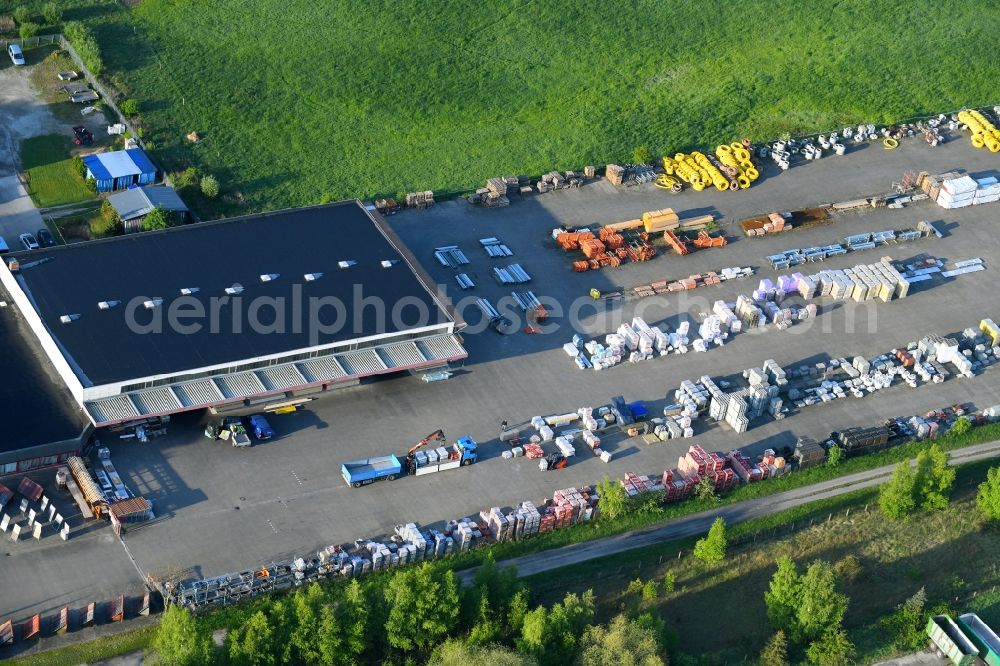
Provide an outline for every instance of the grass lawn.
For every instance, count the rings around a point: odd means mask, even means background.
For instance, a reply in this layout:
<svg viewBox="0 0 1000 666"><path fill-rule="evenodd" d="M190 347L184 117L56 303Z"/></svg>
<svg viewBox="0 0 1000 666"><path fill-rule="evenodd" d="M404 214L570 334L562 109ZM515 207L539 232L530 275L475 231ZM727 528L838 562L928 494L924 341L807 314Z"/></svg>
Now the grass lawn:
<svg viewBox="0 0 1000 666"><path fill-rule="evenodd" d="M838 0L729 3L708 8L699 3L638 0L628 3L484 3L465 0L373 4L360 13L355 3L302 0L220 0L210 3L145 0L129 11L95 1L92 23L109 70L140 104L159 164L171 171L193 164L218 175L228 198L201 204L220 211L279 208L341 198L424 189L444 191L481 186L487 176L529 174L629 159L634 148L645 143L659 154L748 137L765 140L784 132L823 131L858 122L889 122L919 115L997 102L996 79L1000 51L991 48L1000 21L1000 4L966 0L951 2L944 18L932 0L875 0L846 7ZM205 140L191 145L183 137L196 130Z"/></svg>
<svg viewBox="0 0 1000 666"><path fill-rule="evenodd" d="M858 663L868 663L891 656L895 650L877 622L922 587L927 591L928 607L943 602L960 611L974 610L995 627L1000 621L1000 569L994 556L1000 546L1000 529L985 523L975 504L974 492L994 460L960 467L950 508L943 512L918 514L906 522L891 522L879 513L874 489L808 505L772 517L731 527L729 533L734 541L723 564L705 565L690 556L693 539L629 552L527 579L537 602L552 603L569 591L595 590L603 619L638 602L638 595L625 592L629 582L635 579L661 581L668 570L676 575L676 589L649 603L678 634L677 650L700 657L707 664L753 660L770 635L763 598L779 556L788 554L803 568L816 558L835 563L852 554L861 562L861 572L854 580L843 579L841 587L851 600L844 623L859 651Z"/></svg>
<svg viewBox="0 0 1000 666"><path fill-rule="evenodd" d="M13 658L3 663L7 666L75 666L109 659L121 655L144 650L150 647L159 625L157 624L122 632L98 639L36 654Z"/></svg>
<svg viewBox="0 0 1000 666"><path fill-rule="evenodd" d="M20 150L22 166L28 177L28 191L37 207L43 208L83 201L94 198L94 194L90 190L82 177L74 171L70 151L74 146L71 139L62 135L54 134L29 138L22 141Z"/></svg>

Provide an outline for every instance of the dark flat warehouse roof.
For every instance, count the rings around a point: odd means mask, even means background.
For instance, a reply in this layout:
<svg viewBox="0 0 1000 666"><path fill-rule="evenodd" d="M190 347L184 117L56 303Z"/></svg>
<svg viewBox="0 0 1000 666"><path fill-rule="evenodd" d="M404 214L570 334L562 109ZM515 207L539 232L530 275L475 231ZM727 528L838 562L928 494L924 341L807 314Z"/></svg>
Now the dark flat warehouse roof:
<svg viewBox="0 0 1000 666"><path fill-rule="evenodd" d="M85 387L229 363L374 335L399 333L415 327L416 307L403 308L398 322L393 322L392 307L403 299L421 304L428 317L421 325L443 324L452 320L404 258L411 256L394 235L373 220L358 202L342 203L262 214L16 254L22 266L17 278L51 333L66 353ZM321 331L309 325L310 301L321 298L339 300L346 310L345 324L334 331ZM201 331L179 331L167 325L172 304L183 298L193 307L204 307L205 319L181 319L182 324L202 321ZM161 333L140 333L130 328L126 315L131 301L138 299L163 299L160 307L149 311L139 303L133 319L143 323L160 314L164 325ZM264 325L275 321L275 308L258 297L284 300L280 332L254 331L249 324L251 310ZM384 322L371 304L354 314L357 288L365 298L379 299L386 304ZM322 306L319 319L332 326L338 311L334 306ZM242 284L242 294L226 296L226 288ZM119 301L107 311L98 308L101 301ZM181 296L181 288L198 288L192 296ZM60 323L63 315L80 315L70 323ZM305 281L304 274L322 273L315 281ZM339 261L356 261L350 268L338 268ZM217 311L215 331L210 325L213 307ZM260 280L264 274L278 275L270 282ZM389 268L381 266L385 259L393 262Z"/></svg>
<svg viewBox="0 0 1000 666"><path fill-rule="evenodd" d="M38 343L4 289L0 287L0 299L8 303L7 307L0 308L0 337L3 341L3 349L0 355L0 453L72 439L79 436L84 429L86 422L69 392L62 384Z"/></svg>

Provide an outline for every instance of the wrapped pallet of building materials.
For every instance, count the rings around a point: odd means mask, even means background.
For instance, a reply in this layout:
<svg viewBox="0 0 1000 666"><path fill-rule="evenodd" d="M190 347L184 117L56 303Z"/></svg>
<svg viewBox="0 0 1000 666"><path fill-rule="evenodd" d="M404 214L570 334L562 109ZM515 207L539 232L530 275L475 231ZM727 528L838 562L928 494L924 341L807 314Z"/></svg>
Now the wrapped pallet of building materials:
<svg viewBox="0 0 1000 666"><path fill-rule="evenodd" d="M940 188L936 201L942 208L950 209L964 207L973 204L977 187L976 181L968 176L961 176L961 177L949 179L942 182Z"/></svg>
<svg viewBox="0 0 1000 666"><path fill-rule="evenodd" d="M1000 180L993 176L982 178L976 180L976 190L974 195L973 204L976 205L995 202L1000 200Z"/></svg>

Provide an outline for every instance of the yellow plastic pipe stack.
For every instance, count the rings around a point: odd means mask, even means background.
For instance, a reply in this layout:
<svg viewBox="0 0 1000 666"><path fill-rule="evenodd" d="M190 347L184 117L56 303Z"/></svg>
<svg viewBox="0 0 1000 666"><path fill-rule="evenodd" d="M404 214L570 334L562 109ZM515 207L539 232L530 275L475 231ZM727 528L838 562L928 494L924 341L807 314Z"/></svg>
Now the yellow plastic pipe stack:
<svg viewBox="0 0 1000 666"><path fill-rule="evenodd" d="M708 174L709 178L718 191L727 191L730 187L730 182L708 159L703 153L696 151L690 154L691 156L699 166Z"/></svg>
<svg viewBox="0 0 1000 666"><path fill-rule="evenodd" d="M751 161L749 152L742 143L735 142L729 145L721 144L716 148L716 155L722 164L736 169L736 179L741 189L746 189L759 177L759 173Z"/></svg>
<svg viewBox="0 0 1000 666"><path fill-rule="evenodd" d="M1000 152L1000 131L980 113L975 110L965 110L958 113L958 120L968 126L971 133L971 137L972 145L977 148L985 147L991 152L995 153Z"/></svg>

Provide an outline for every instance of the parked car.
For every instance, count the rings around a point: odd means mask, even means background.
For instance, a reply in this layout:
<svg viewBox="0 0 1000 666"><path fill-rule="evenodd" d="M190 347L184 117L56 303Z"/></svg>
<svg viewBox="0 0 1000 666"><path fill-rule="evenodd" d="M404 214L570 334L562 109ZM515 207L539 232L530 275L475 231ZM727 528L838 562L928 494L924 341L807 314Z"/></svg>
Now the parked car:
<svg viewBox="0 0 1000 666"><path fill-rule="evenodd" d="M274 430L263 415L253 415L249 417L251 429L258 440L266 440L272 438L276 434Z"/></svg>
<svg viewBox="0 0 1000 666"><path fill-rule="evenodd" d="M19 45L15 44L10 44L8 47L8 54L15 66L22 66L26 64L23 53Z"/></svg>
<svg viewBox="0 0 1000 666"><path fill-rule="evenodd" d="M39 249L40 246L33 235L29 233L24 233L19 236L23 246L26 250L30 250Z"/></svg>
<svg viewBox="0 0 1000 666"><path fill-rule="evenodd" d="M56 245L56 241L47 228L41 228L36 233L36 237L38 242L41 247L52 247Z"/></svg>

